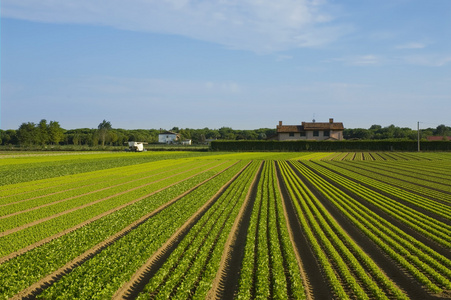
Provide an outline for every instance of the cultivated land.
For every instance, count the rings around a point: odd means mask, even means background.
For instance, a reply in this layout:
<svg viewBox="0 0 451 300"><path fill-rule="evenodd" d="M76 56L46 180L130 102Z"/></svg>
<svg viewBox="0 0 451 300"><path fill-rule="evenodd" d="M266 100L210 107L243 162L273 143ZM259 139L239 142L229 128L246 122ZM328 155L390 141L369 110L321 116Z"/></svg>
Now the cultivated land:
<svg viewBox="0 0 451 300"><path fill-rule="evenodd" d="M235 153L195 152L93 153L26 154L21 153L0 154L0 298L77 299L256 299L451 299L451 153L368 152L364 153Z"/></svg>

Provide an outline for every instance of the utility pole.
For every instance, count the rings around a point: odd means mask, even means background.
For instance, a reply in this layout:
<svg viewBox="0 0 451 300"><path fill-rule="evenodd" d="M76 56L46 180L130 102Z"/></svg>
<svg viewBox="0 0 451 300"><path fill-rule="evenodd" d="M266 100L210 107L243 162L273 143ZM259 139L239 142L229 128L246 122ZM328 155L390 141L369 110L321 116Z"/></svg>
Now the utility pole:
<svg viewBox="0 0 451 300"><path fill-rule="evenodd" d="M418 152L420 152L420 133L419 126L420 122L417 122L417 140L418 148Z"/></svg>

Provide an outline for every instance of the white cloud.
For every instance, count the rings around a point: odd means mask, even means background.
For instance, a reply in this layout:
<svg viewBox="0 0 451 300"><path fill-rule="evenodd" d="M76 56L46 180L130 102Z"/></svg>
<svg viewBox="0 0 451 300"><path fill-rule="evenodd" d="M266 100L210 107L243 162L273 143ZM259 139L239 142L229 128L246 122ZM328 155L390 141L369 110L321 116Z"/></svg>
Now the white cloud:
<svg viewBox="0 0 451 300"><path fill-rule="evenodd" d="M192 38L217 43L235 49L241 49L264 53L300 47L312 47L324 45L338 39L349 31L349 27L335 24L335 20L329 8L332 7L324 0L257 0L143 0L99 0L95 1L89 0L68 1L46 0L37 1L33 0L2 0L2 17L16 18L34 21L64 23L94 24L108 26L128 30L135 30L180 35Z"/></svg>

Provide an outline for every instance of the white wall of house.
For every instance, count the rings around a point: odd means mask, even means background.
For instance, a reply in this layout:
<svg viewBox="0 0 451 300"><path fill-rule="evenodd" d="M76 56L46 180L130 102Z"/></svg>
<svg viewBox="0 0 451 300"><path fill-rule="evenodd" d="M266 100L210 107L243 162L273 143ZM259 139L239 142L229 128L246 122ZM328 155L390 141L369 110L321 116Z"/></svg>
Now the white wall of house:
<svg viewBox="0 0 451 300"><path fill-rule="evenodd" d="M161 133L163 134L159 134L159 143L175 143L177 140L177 134Z"/></svg>
<svg viewBox="0 0 451 300"><path fill-rule="evenodd" d="M325 140L330 138L339 140L342 139L342 132L340 131L335 131L335 132L331 130L329 132L329 136L325 135L323 130L319 130L316 135L314 135L314 131L307 131L306 130L305 135L300 135L302 134L298 132L290 133L279 133L279 140Z"/></svg>

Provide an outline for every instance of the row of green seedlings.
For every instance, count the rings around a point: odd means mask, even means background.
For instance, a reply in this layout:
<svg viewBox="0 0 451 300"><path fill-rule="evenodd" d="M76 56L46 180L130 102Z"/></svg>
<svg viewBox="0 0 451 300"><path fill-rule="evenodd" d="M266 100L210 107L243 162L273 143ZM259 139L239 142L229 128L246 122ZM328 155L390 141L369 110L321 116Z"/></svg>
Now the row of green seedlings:
<svg viewBox="0 0 451 300"><path fill-rule="evenodd" d="M121 236L111 244L63 277L36 297L45 299L61 297L65 299L81 298L86 299L111 298L115 291L132 276L135 271L173 234L177 231L180 226L202 206L205 201L215 193L214 187L221 186L243 168L243 164L238 164L219 174L149 218L126 234ZM192 181L190 186L178 185L165 190L158 194L135 203L132 211L128 206L111 216L104 217L113 223L130 224L129 216L134 220L160 207L153 204L157 202L164 205L169 201L200 182L204 182L205 178L201 174L198 180ZM85 231L86 236L77 236L87 243L92 244L89 238L98 240L92 232L103 235L103 239L109 238L102 233L109 230L107 222L101 222L102 230L98 231L97 227L90 227L90 231ZM66 252L60 254L66 256Z"/></svg>
<svg viewBox="0 0 451 300"><path fill-rule="evenodd" d="M321 167L317 165L310 165L308 169L305 164L293 163L297 170L307 179L358 228L382 250L431 292L438 293L451 288L451 261L443 256L404 232L385 219L381 217L355 199L328 182L314 172L321 172Z"/></svg>
<svg viewBox="0 0 451 300"><path fill-rule="evenodd" d="M451 177L449 171L450 165L446 164L443 165L442 168L443 173L435 176L420 168L419 169L419 165L416 165L416 171L411 169L405 170L403 165L399 164L395 165L388 163L389 164L378 165L364 166L360 166L360 164L356 164L356 167L362 167L377 173L383 174L387 176L392 178L394 177L414 185L426 186L430 189L434 189L450 193L451 189L450 185L451 183Z"/></svg>
<svg viewBox="0 0 451 300"><path fill-rule="evenodd" d="M52 193L47 197L42 197L38 199L31 199L28 201L10 205L4 207L0 207L1 214L7 214L0 217L0 232L10 229L69 210L101 200L121 193L147 188L152 185L175 176L184 176L188 172L196 172L196 170L208 168L211 163L205 163L201 164L193 162L173 169L168 168L164 171L150 171L144 176L128 176L121 178L100 183L96 185L84 187L77 189L70 189L66 192L56 193Z"/></svg>
<svg viewBox="0 0 451 300"><path fill-rule="evenodd" d="M451 180L451 175L449 171L450 163L441 161L435 162L416 162L410 161L408 162L397 162L375 163L368 167L373 170L378 170L385 171L388 169L390 170L390 174L398 176L403 176L407 180L411 179L416 180L420 179L425 181L444 185L440 188L445 188L449 187L449 183ZM357 167L361 166L361 163L357 163L356 166Z"/></svg>
<svg viewBox="0 0 451 300"><path fill-rule="evenodd" d="M418 211L392 199L363 186L355 184L355 182L325 168L307 161L305 164L316 171L327 177L334 182L339 185L379 208L393 217L398 220L427 237L446 247L451 247L451 226L448 225L432 217L430 217Z"/></svg>
<svg viewBox="0 0 451 300"><path fill-rule="evenodd" d="M88 155L81 157L73 157L69 159L65 156L62 160L60 157L51 157L50 159L44 160L40 157L24 159L16 159L10 164L2 160L6 165L0 166L0 170L3 176L0 179L0 185L3 186L7 185L7 189L13 188L16 183L24 182L28 182L45 178L50 178L94 171L144 163L173 158L200 156L201 154L191 155L187 153L182 156L176 153L167 154L141 155L112 155L108 154L92 155Z"/></svg>
<svg viewBox="0 0 451 300"><path fill-rule="evenodd" d="M150 172L167 167L173 167L187 162L183 161L171 160L169 161L160 161L130 166L109 169L79 174L63 176L55 178L38 180L14 185L15 189L3 190L0 194L0 205L5 205L29 199L34 199L51 194L63 192L68 190L82 188L87 186L122 178L139 178L145 176Z"/></svg>
<svg viewBox="0 0 451 300"><path fill-rule="evenodd" d="M439 182L439 183L443 181L445 183L451 180L451 174L449 170L451 166L450 162L442 161L431 161L426 163L423 161L411 161L402 163L396 162L389 162L383 165L390 167L390 169L403 172L403 174L409 175L413 175L418 178L423 178L427 180ZM374 165L377 166L378 164Z"/></svg>
<svg viewBox="0 0 451 300"><path fill-rule="evenodd" d="M165 179L140 186L136 188L127 190L125 186L121 186L121 191L115 190L116 194L110 194L104 195L100 193L103 197L97 194L90 194L86 196L86 205L58 213L52 214L45 219L41 219L35 222L29 223L19 228L20 230L5 231L0 238L0 257L20 249L65 230L96 217L96 216L116 209L119 207L128 205L139 199L144 198L159 190L166 188L199 173L206 172L206 176L211 176L211 172L216 172L215 168L222 168L223 161L216 161L215 165L205 165L197 169L188 169L181 173L175 176L169 176Z"/></svg>
<svg viewBox="0 0 451 300"><path fill-rule="evenodd" d="M261 163L253 161L246 170L235 180L231 184L198 221L178 245L163 265L149 281L137 299L152 299L157 298L172 299L205 298L210 289L220 266L220 262L226 241L237 216L244 203Z"/></svg>
<svg viewBox="0 0 451 300"><path fill-rule="evenodd" d="M411 191L415 193L434 200L432 201L451 202L450 198L448 193L441 191L434 187L430 187L433 183L420 180L416 180L411 177L407 177L396 174L396 177L391 173L384 170L380 168L372 168L372 166L362 165L364 166L357 165L353 165L345 163L341 163L336 165L339 166L362 176L372 178L390 185L398 187L404 190Z"/></svg>
<svg viewBox="0 0 451 300"><path fill-rule="evenodd" d="M305 299L306 297L299 268L290 238L285 219L275 171L274 162L265 162L258 188L250 221L240 276L239 288L237 295L238 299Z"/></svg>
<svg viewBox="0 0 451 300"><path fill-rule="evenodd" d="M382 172L387 172L387 176L392 176L401 177L407 181L409 181L420 184L425 184L425 182L435 184L434 188L444 190L449 192L451 189L449 186L451 179L451 175L449 171L450 164L446 162L440 162L440 165L434 165L430 163L425 164L424 162L397 162L387 162L382 164L380 163L373 164L368 166L369 169ZM357 163L355 167L361 166L361 163Z"/></svg>
<svg viewBox="0 0 451 300"><path fill-rule="evenodd" d="M335 166L352 173L356 174L361 177L370 178L375 181L381 182L381 184L399 188L406 191L411 191L415 194L419 195L421 199L427 198L427 203L432 201L435 203L451 202L449 198L451 179L439 178L439 175L436 176L432 175L425 175L425 172L418 168L419 166L415 164L410 168L405 168L405 165L400 166L399 170L403 169L403 173L399 172L386 171L387 168L394 169L392 165L380 166L370 166L362 164L334 163L330 163Z"/></svg>
<svg viewBox="0 0 451 300"><path fill-rule="evenodd" d="M123 192L141 188L165 179L172 176L203 167L209 167L205 162L203 165L192 163L172 168L168 167L163 170L151 170L137 177L135 174L122 176L116 171L117 178L103 181L76 188L72 188L62 187L60 192L51 192L46 196L32 197L18 203L13 203L0 207L0 232L26 224L82 205Z"/></svg>
<svg viewBox="0 0 451 300"><path fill-rule="evenodd" d="M305 233L331 288L335 299L346 299L354 297L360 299L388 299L392 297L399 299L409 299L406 295L390 281L374 262L347 234L333 218L292 169L286 162L278 162L286 185L298 215L298 219Z"/></svg>
<svg viewBox="0 0 451 300"><path fill-rule="evenodd" d="M348 168L343 168L340 164L336 165L332 163L325 164L323 163L317 163L320 165L332 171L345 176L353 180L367 185L375 189L394 196L401 200L415 205L429 211L442 216L448 219L451 219L451 207L442 203L421 196L390 184L389 185L390 179L385 177L384 182L377 180L379 176L375 175L370 172L360 172L356 173L348 170ZM368 176L365 174L370 173Z"/></svg>
<svg viewBox="0 0 451 300"><path fill-rule="evenodd" d="M100 218L82 227L61 236L33 249L0 264L0 294L10 297L63 266L77 257L133 223L176 197L188 191L193 187L209 178L210 174L201 172L198 176L189 178L150 196ZM223 165L223 172L212 179L212 184L221 185L242 169L245 164L241 162L232 166L232 163ZM210 184L204 184L195 191L202 196L196 195L201 201L203 192L207 197L212 191ZM218 168L217 172L222 171Z"/></svg>

